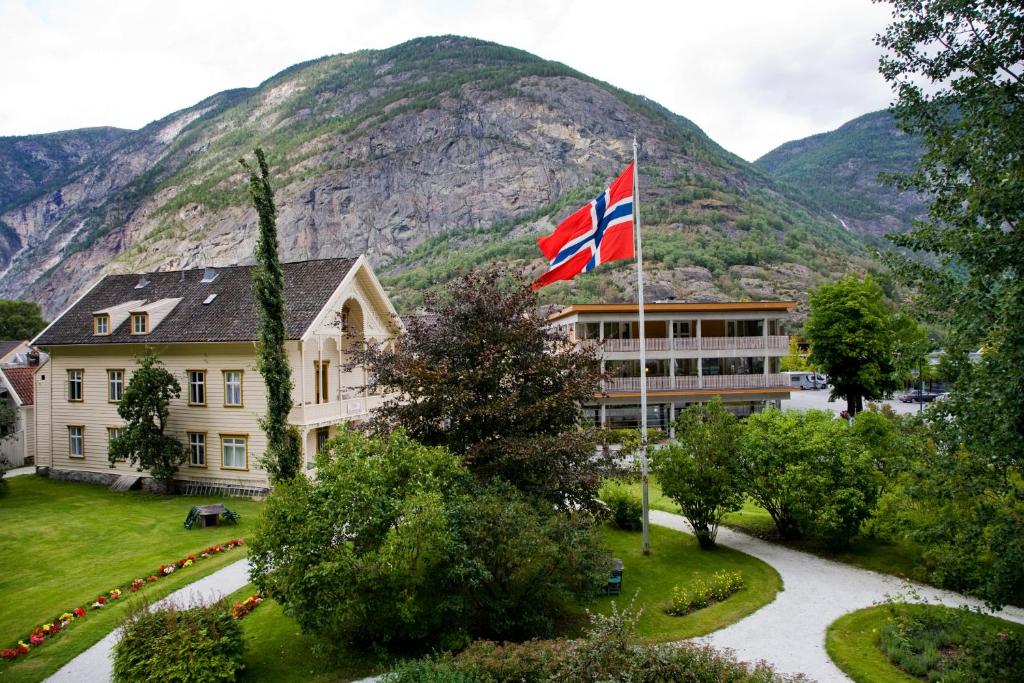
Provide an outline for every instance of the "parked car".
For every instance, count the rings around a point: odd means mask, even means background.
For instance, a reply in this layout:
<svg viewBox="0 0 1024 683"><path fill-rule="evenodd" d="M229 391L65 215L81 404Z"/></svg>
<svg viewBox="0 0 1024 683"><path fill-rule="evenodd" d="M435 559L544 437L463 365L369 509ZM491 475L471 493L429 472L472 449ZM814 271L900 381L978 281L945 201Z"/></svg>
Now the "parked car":
<svg viewBox="0 0 1024 683"><path fill-rule="evenodd" d="M827 388L827 378L823 375L812 372L802 372L790 371L785 373L789 378L790 386L794 388L798 388L802 390L815 390Z"/></svg>
<svg viewBox="0 0 1024 683"><path fill-rule="evenodd" d="M922 391L919 389L914 389L898 396L899 400L905 403L927 403L936 400L940 395L939 393L928 391Z"/></svg>

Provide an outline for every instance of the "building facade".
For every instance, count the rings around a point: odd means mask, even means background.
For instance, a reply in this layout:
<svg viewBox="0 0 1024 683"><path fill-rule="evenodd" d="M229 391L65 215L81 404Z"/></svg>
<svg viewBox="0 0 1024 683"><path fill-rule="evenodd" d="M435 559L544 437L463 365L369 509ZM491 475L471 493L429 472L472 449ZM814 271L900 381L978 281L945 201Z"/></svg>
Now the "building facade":
<svg viewBox="0 0 1024 683"><path fill-rule="evenodd" d="M781 372L781 358L788 353L789 340L784 326L796 302L669 303L645 304L645 338L649 428L668 430L679 410L692 403L707 401L712 396L720 396L726 407L741 416L778 404L792 392L788 377ZM584 304L568 306L548 316L549 324L563 332L571 344L593 344L599 351L603 370L609 377L593 403L583 406L585 417L596 425L609 428L635 428L640 426L640 357L638 311L637 304Z"/></svg>
<svg viewBox="0 0 1024 683"><path fill-rule="evenodd" d="M259 464L267 445L258 421L266 412L265 384L257 368L258 313L252 290L252 266L108 276L91 288L33 341L50 355L34 374L36 463L57 477L99 481L138 471L126 463L109 464L108 447L124 425L116 410L144 348L152 348L181 385L181 396L172 402L167 430L185 445L189 454L176 479L215 486L265 488L269 480ZM302 434L305 465L310 469L317 451L342 423L363 420L383 397L364 393L366 375L362 368L347 368L352 345L368 341L385 343L399 332L402 324L370 267L363 258L284 263L287 349L292 371L294 405L289 420Z"/></svg>

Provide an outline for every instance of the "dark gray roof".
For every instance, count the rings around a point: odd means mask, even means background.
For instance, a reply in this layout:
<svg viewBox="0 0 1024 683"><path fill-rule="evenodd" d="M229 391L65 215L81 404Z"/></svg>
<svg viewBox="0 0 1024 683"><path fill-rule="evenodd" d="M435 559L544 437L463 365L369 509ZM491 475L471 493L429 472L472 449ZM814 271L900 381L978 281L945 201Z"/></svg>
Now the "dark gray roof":
<svg viewBox="0 0 1024 683"><path fill-rule="evenodd" d="M257 338L258 318L252 284L252 265L216 268L218 275L212 283L202 283L204 269L148 273L144 277L150 282L143 289L136 289L141 276L137 274L107 276L63 314L35 341L37 345L89 344L253 341ZM299 339L322 309L355 263L356 259L322 259L284 264L286 333L289 339ZM130 301L145 299L147 304L167 298L182 298L173 310L148 335L130 335L130 321L122 322L109 336L93 335L93 312L120 305ZM203 301L211 294L218 294L210 304L204 305Z"/></svg>
<svg viewBox="0 0 1024 683"><path fill-rule="evenodd" d="M1 358L17 348L22 344L22 340L0 340L0 358Z"/></svg>

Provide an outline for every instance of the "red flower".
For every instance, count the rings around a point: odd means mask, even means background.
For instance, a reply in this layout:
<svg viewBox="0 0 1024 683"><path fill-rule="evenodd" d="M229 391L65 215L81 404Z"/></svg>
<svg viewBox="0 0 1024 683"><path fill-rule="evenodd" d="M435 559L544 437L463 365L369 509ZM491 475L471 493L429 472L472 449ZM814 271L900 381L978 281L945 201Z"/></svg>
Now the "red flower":
<svg viewBox="0 0 1024 683"><path fill-rule="evenodd" d="M97 602L102 605L106 603L106 598L102 596L99 596L96 601Z"/></svg>
<svg viewBox="0 0 1024 683"><path fill-rule="evenodd" d="M19 642L18 647L18 653L21 654L27 654L29 651L29 647L23 643Z"/></svg>
<svg viewBox="0 0 1024 683"><path fill-rule="evenodd" d="M158 580L159 577L156 575L150 575L147 580L150 582L154 582Z"/></svg>
<svg viewBox="0 0 1024 683"><path fill-rule="evenodd" d="M85 610L82 608L74 608L73 612L76 617L81 618L85 616Z"/></svg>
<svg viewBox="0 0 1024 683"><path fill-rule="evenodd" d="M31 645L36 646L41 645L45 638L41 635L31 635L29 640L30 640Z"/></svg>
<svg viewBox="0 0 1024 683"><path fill-rule="evenodd" d="M62 627L58 619L51 623L51 632L50 630L51 635L60 631Z"/></svg>
<svg viewBox="0 0 1024 683"><path fill-rule="evenodd" d="M7 660L13 659L17 657L19 653L15 648L8 647L0 651L0 658Z"/></svg>

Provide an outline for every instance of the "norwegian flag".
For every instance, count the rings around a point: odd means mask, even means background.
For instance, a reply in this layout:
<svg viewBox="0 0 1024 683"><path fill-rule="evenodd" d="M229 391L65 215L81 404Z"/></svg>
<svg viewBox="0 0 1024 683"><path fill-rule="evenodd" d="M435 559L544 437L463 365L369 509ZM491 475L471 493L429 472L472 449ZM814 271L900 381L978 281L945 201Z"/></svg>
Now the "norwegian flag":
<svg viewBox="0 0 1024 683"><path fill-rule="evenodd" d="M560 223L553 233L537 240L539 247L550 263L549 269L532 283L531 289L536 290L557 281L571 279L581 273L588 272L604 262L634 258L633 215L633 193L634 163L633 161L607 189L587 205L581 208Z"/></svg>

